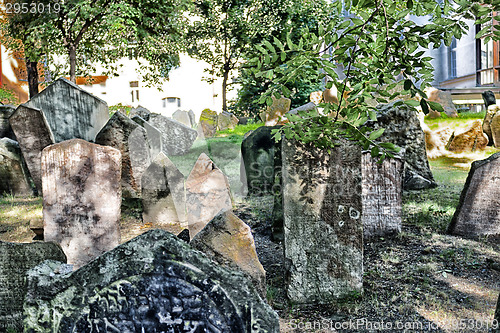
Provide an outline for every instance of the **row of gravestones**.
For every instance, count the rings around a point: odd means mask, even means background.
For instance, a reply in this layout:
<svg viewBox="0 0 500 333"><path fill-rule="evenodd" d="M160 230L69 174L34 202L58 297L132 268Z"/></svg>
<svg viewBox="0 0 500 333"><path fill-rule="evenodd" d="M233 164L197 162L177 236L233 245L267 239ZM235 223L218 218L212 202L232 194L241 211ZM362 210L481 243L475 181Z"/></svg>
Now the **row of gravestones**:
<svg viewBox="0 0 500 333"><path fill-rule="evenodd" d="M234 129L239 122L238 118L231 113L224 110L221 114L217 114L217 112L209 109L204 109L201 114L199 123L198 128L199 135L206 138L213 137L216 133L217 129L218 130Z"/></svg>
<svg viewBox="0 0 500 333"><path fill-rule="evenodd" d="M262 127L251 133L242 143L243 170L250 195L275 194L275 205L273 215L272 234L275 239L284 241L285 258L290 263L287 267L287 293L291 300L298 303L320 303L339 298L361 290L363 273L362 262L363 237L383 236L401 231L402 217L402 189L421 189L424 184L430 185L431 175L426 157L424 135L417 118L404 104L398 107L390 104L378 107L378 126L386 126L387 140L393 140L404 149L404 163L399 159L386 159L381 165L372 159L369 152L363 153L360 147L349 142L344 142L329 153L285 139L278 143L274 142L272 131L280 127ZM500 217L498 213L500 193L500 178L498 172L500 165L500 152L485 160L474 162L449 229L450 234L465 236L500 235ZM418 174L418 182L405 182L409 173ZM389 117L403 124L389 123ZM405 126L405 135L401 134L401 126ZM395 134L399 136L399 141L394 139Z"/></svg>

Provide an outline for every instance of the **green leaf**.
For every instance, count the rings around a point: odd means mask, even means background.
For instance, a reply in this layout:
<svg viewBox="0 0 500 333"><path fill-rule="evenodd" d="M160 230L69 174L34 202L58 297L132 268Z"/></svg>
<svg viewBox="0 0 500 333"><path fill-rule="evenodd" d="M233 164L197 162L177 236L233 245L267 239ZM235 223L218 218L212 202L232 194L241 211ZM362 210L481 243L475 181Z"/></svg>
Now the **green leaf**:
<svg viewBox="0 0 500 333"><path fill-rule="evenodd" d="M273 101L271 97L267 97L266 99L266 103L269 107L270 106L273 104Z"/></svg>
<svg viewBox="0 0 500 333"><path fill-rule="evenodd" d="M266 47L272 52L270 53L276 53L276 50L275 49L269 41L265 40L263 42Z"/></svg>
<svg viewBox="0 0 500 333"><path fill-rule="evenodd" d="M273 35L274 42L278 47L281 51L284 51L284 46L280 40L274 36Z"/></svg>
<svg viewBox="0 0 500 333"><path fill-rule="evenodd" d="M404 103L410 106L416 107L419 106L419 102L415 100L408 100L404 101Z"/></svg>
<svg viewBox="0 0 500 333"><path fill-rule="evenodd" d="M378 138L384 133L385 129L386 128L381 128L377 130L372 132L371 134L370 132L369 139L373 141L374 140Z"/></svg>
<svg viewBox="0 0 500 333"><path fill-rule="evenodd" d="M427 102L427 103L432 109L437 111L439 112L443 112L444 110L442 105L436 102L428 101Z"/></svg>
<svg viewBox="0 0 500 333"><path fill-rule="evenodd" d="M420 101L420 105L424 114L428 114L429 112L429 108L427 103L425 99L423 97Z"/></svg>
<svg viewBox="0 0 500 333"><path fill-rule="evenodd" d="M256 47L255 45L256 49L262 53L266 54L269 52L260 45L256 45Z"/></svg>
<svg viewBox="0 0 500 333"><path fill-rule="evenodd" d="M407 80L404 81L404 90L410 90L413 84L412 81L407 79Z"/></svg>
<svg viewBox="0 0 500 333"><path fill-rule="evenodd" d="M377 146L373 146L375 147L372 147L371 152L371 156L375 158L376 156L377 158L380 152L379 148Z"/></svg>
<svg viewBox="0 0 500 333"><path fill-rule="evenodd" d="M286 53L285 52L281 52L281 60L283 63L286 59Z"/></svg>

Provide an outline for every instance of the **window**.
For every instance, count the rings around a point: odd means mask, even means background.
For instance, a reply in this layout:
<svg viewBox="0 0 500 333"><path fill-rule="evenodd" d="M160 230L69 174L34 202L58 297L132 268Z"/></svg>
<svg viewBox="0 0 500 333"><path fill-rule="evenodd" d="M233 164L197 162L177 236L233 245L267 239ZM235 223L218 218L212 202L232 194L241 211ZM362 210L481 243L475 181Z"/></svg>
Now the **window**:
<svg viewBox="0 0 500 333"><path fill-rule="evenodd" d="M491 40L485 41L484 37L491 36L494 29L491 26L491 21L485 25L476 25L476 33L482 29L489 25L491 28L491 32L488 32L483 38L476 40L476 80L477 86L490 86L499 84L499 75L498 70L500 69L499 54L499 46L498 42ZM495 17L498 14L494 13Z"/></svg>
<svg viewBox="0 0 500 333"><path fill-rule="evenodd" d="M457 41L454 37L449 48L448 49L449 54L448 61L449 59L448 74L449 78L456 78L457 76Z"/></svg>
<svg viewBox="0 0 500 333"><path fill-rule="evenodd" d="M494 71L493 66L494 62L493 55L493 41L491 40L486 44L481 40L481 64L480 81L481 85L490 84L494 83Z"/></svg>

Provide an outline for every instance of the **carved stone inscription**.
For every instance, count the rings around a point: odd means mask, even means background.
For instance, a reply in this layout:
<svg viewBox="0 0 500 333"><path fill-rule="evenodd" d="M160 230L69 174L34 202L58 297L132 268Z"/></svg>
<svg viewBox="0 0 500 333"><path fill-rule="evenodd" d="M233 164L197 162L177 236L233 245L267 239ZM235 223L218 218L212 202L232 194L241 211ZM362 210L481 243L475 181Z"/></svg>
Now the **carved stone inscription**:
<svg viewBox="0 0 500 333"><path fill-rule="evenodd" d="M19 332L22 332L22 318L24 297L26 293L26 272L47 259L57 260L65 262L66 258L62 250L57 244L40 242L24 244L20 244L0 242L0 332L7 332L9 328Z"/></svg>
<svg viewBox="0 0 500 333"><path fill-rule="evenodd" d="M402 217L402 186L403 162L399 159L394 158L392 159L387 158L380 164L377 163L377 159L371 157L370 153L364 153L362 157L362 187L363 209L362 219L365 237L376 236L382 236L388 234L398 233L401 231Z"/></svg>
<svg viewBox="0 0 500 333"><path fill-rule="evenodd" d="M456 210L447 232L457 235L473 237L483 235L500 235L500 153L496 153L487 159L473 162Z"/></svg>
<svg viewBox="0 0 500 333"><path fill-rule="evenodd" d="M287 273L288 281L287 292L291 300L298 303L322 303L349 295L353 291L362 290L362 251L363 245L361 189L361 148L351 143L342 141L330 154L325 150L319 150L311 146L307 147L284 139L282 148L283 164L283 198L284 208L285 258L291 262Z"/></svg>
<svg viewBox="0 0 500 333"><path fill-rule="evenodd" d="M74 139L50 146L43 150L42 161L44 240L53 241L61 245L68 258L68 263L73 264L77 267L85 264L97 256L116 247L120 243L119 222L120 218L121 196L120 176L121 172L121 154L119 150L109 147L93 144L80 139Z"/></svg>
<svg viewBox="0 0 500 333"><path fill-rule="evenodd" d="M59 266L49 261L31 270L28 275L28 293L25 304L25 332L76 332L80 333L101 332L224 332L279 333L279 322L276 313L259 297L252 284L244 274L218 265L173 235L163 230L151 230L108 252L71 274L58 275Z"/></svg>

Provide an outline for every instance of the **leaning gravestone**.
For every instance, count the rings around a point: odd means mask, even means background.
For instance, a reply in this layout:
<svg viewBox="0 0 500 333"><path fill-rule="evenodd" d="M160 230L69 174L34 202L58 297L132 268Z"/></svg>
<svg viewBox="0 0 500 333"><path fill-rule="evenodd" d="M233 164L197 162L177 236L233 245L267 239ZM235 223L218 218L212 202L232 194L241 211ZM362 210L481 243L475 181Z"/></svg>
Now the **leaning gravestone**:
<svg viewBox="0 0 500 333"><path fill-rule="evenodd" d="M60 78L53 83L38 94L31 98L25 105L31 108L40 109L44 114L54 137L56 143L71 139L78 138L93 142L97 134L109 119L108 107L106 103L102 100L82 89L75 84L64 78Z"/></svg>
<svg viewBox="0 0 500 333"><path fill-rule="evenodd" d="M138 124L130 119L120 112L116 112L98 134L95 141L97 144L109 146L119 150L122 155L122 173L121 177L122 191L123 198L136 198L140 197L141 191L141 177L151 162L150 149L148 141L147 131Z"/></svg>
<svg viewBox="0 0 500 333"><path fill-rule="evenodd" d="M201 230L222 210L232 210L232 201L228 179L222 172L206 154L202 153L196 162L186 181L186 205L188 226L191 239Z"/></svg>
<svg viewBox="0 0 500 333"><path fill-rule="evenodd" d="M260 196L268 194L272 194L275 183L277 168L281 168L281 165L275 165L275 156L281 153L281 142L276 142L273 137L272 131L280 128L282 126L271 126L273 127L262 126L253 131L250 135L243 139L241 147L241 152L243 164L241 170L240 180L242 181L244 187L248 190L248 194L254 196Z"/></svg>
<svg viewBox="0 0 500 333"><path fill-rule="evenodd" d="M330 154L326 151L284 139L282 149L283 167L284 241L285 260L289 262L287 269L287 293L290 300L296 303L327 303L336 299L346 297L362 290L363 262L362 188L361 181L361 148L353 143L346 141L339 142L340 145L332 149Z"/></svg>
<svg viewBox="0 0 500 333"><path fill-rule="evenodd" d="M448 229L449 234L473 237L487 235L500 235L500 217L499 213L500 201L500 179L499 175L500 165L500 153L497 153L484 160L473 162L463 190L460 199L459 203Z"/></svg>
<svg viewBox="0 0 500 333"><path fill-rule="evenodd" d="M217 128L217 118L218 116L216 111L213 111L209 109L204 109L201 114L200 116L198 130L200 132L199 135L204 138L211 137L212 137L216 134Z"/></svg>
<svg viewBox="0 0 500 333"><path fill-rule="evenodd" d="M151 125L142 118L138 116L133 116L132 120L137 123L141 126L146 130L149 147L150 155L153 160L159 153L163 151L162 135L160 131L155 127Z"/></svg>
<svg viewBox="0 0 500 333"><path fill-rule="evenodd" d="M405 190L419 190L429 188L433 188L437 186L432 174L427 157L425 142L425 135L420 124L417 114L412 108L405 104L399 105L393 105L398 102L386 104L377 105L377 122L368 121L366 125L376 130L380 128L385 128L384 135L380 137L380 141L393 143L400 147L405 149L404 175L403 186Z"/></svg>
<svg viewBox="0 0 500 333"><path fill-rule="evenodd" d="M10 105L0 105L0 138L2 138L6 137L15 140L17 140L12 130L11 126L9 122L9 117L12 115L16 108L14 106Z"/></svg>
<svg viewBox="0 0 500 333"><path fill-rule="evenodd" d="M17 142L8 138L2 138L0 141L0 194L5 193L17 196L28 196L33 195L33 191L30 185L28 171L23 161L21 151Z"/></svg>
<svg viewBox="0 0 500 333"><path fill-rule="evenodd" d="M240 219L231 211L222 211L213 219L191 240L190 245L194 248L204 253L218 263L226 266L239 269L248 274L262 295L265 296L265 271L259 260L256 250L254 239L249 226Z"/></svg>
<svg viewBox="0 0 500 333"><path fill-rule="evenodd" d="M9 332L9 329L14 332L21 332L23 329L23 306L24 300L27 290L26 279L27 271L48 259L66 262L66 258L63 251L57 244L40 242L21 244L2 242L0 240L0 332Z"/></svg>
<svg viewBox="0 0 500 333"><path fill-rule="evenodd" d="M372 158L369 152L362 155L362 199L363 203L362 214L364 237L383 236L401 232L402 220L402 183L403 163L400 158L386 158L381 164L377 163L378 159Z"/></svg>
<svg viewBox="0 0 500 333"><path fill-rule="evenodd" d="M445 113L450 117L454 118L458 116L456 108L453 102L452 97L450 92L444 91L432 87L425 90L429 101L440 103L443 108Z"/></svg>
<svg viewBox="0 0 500 333"><path fill-rule="evenodd" d="M218 130L222 130L221 131L229 129L234 129L238 123L239 121L237 117L233 114L229 112L225 111L222 112L222 113L218 115L217 120L217 124Z"/></svg>
<svg viewBox="0 0 500 333"><path fill-rule="evenodd" d="M191 128L193 127L193 123L191 122L191 118L188 112L186 111L180 110L176 110L172 115L172 119L173 119Z"/></svg>
<svg viewBox="0 0 500 333"><path fill-rule="evenodd" d="M142 178L142 185L143 223L153 223L153 226L158 226L174 234L180 233L183 229L187 228L187 224L185 210L185 201L184 176L175 166L165 154L159 153L153 161L144 174Z"/></svg>
<svg viewBox="0 0 500 333"><path fill-rule="evenodd" d="M109 147L93 144L80 139L74 139L47 147L42 154L43 211L44 227L44 240L53 241L61 245L68 258L68 263L80 267L99 255L117 246L120 241L119 223L120 219L121 195L120 177L121 173L121 154L119 150Z"/></svg>
<svg viewBox="0 0 500 333"><path fill-rule="evenodd" d="M276 313L259 297L251 283L243 274L218 265L173 235L163 230L151 230L108 252L71 274L57 274L59 263L47 261L28 272L28 292L25 304L25 332L83 333L98 332L214 332L232 333L236 332L279 333L279 319Z"/></svg>
<svg viewBox="0 0 500 333"><path fill-rule="evenodd" d="M163 151L167 156L174 155L182 155L188 152L197 137L197 131L178 122L158 114L151 114L149 123L160 131L162 135L162 145Z"/></svg>
<svg viewBox="0 0 500 333"><path fill-rule="evenodd" d="M9 119L9 121L16 136L24 158L38 193L42 195L41 164L41 160L42 150L46 147L54 143L54 137L50 129L44 114L41 110L28 107L24 104L19 106Z"/></svg>

